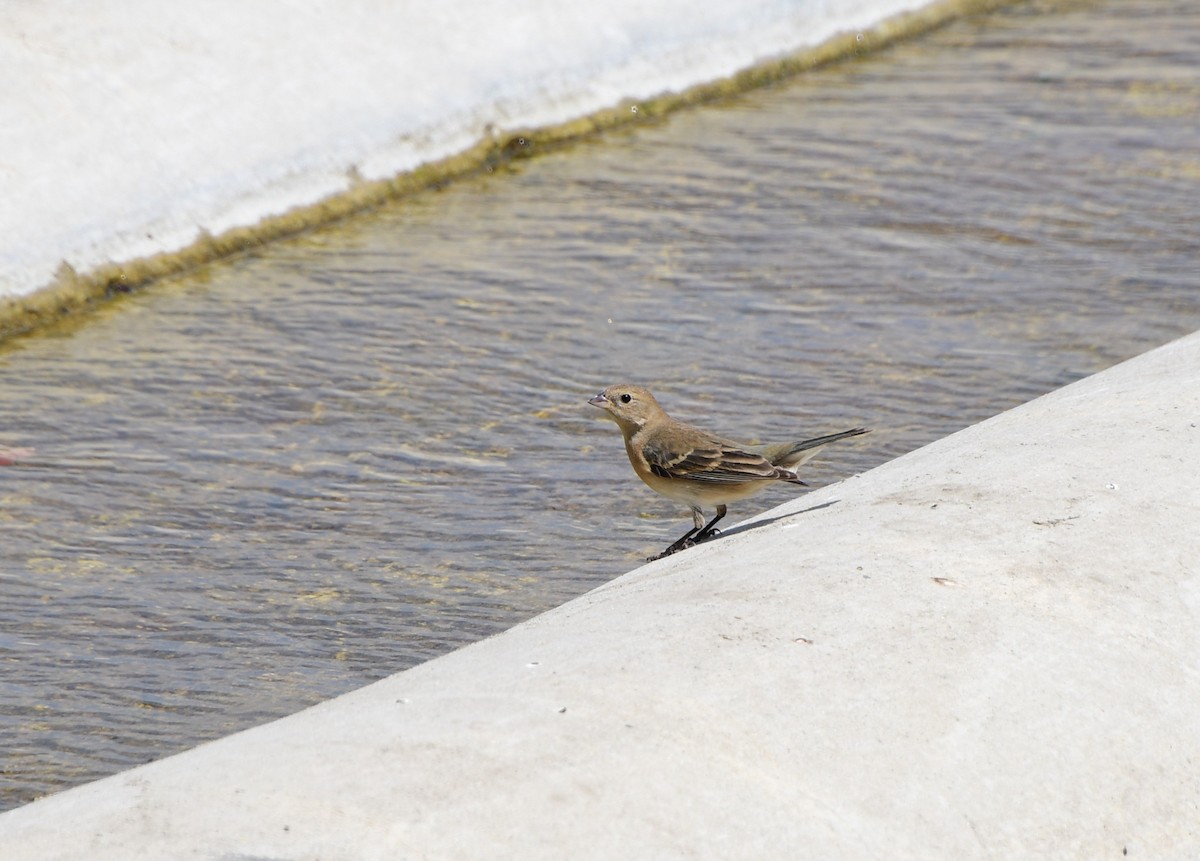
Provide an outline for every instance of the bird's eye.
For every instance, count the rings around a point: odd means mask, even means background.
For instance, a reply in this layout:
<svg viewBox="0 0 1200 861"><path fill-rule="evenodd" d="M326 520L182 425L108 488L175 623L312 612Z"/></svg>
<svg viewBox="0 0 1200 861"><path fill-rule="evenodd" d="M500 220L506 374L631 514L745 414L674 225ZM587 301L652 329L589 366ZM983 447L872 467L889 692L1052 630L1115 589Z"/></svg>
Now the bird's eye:
<svg viewBox="0 0 1200 861"><path fill-rule="evenodd" d="M625 404L632 402L632 397L629 393L625 393L620 395L620 401Z"/></svg>

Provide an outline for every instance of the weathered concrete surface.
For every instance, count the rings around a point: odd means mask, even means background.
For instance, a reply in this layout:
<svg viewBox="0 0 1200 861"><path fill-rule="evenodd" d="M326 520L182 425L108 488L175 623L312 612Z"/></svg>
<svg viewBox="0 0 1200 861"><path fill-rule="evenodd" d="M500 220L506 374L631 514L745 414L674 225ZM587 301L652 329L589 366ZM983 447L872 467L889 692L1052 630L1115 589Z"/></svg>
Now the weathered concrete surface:
<svg viewBox="0 0 1200 861"><path fill-rule="evenodd" d="M500 636L296 715L0 816L0 859L133 859L660 858L1200 858L1200 333L1011 411L863 475L803 497L715 543L651 564Z"/></svg>
<svg viewBox="0 0 1200 861"><path fill-rule="evenodd" d="M0 35L0 333L3 340L137 286L378 205L382 202L600 129L620 125L839 57L852 56L1007 0L741 0L609 0L602 4L509 0L499 12L485 0L443 0L437 3L381 3L374 0L273 0L162 4L153 0L43 0L3 3Z"/></svg>

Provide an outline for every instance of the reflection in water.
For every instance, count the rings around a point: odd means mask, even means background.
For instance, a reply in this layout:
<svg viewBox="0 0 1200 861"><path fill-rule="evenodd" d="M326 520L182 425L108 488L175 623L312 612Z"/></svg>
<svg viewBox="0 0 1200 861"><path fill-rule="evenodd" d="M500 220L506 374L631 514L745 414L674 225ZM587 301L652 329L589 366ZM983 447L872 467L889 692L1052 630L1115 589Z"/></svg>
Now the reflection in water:
<svg viewBox="0 0 1200 861"><path fill-rule="evenodd" d="M0 352L0 446L38 448L28 459L0 470L0 734L0 804L7 806L294 710L502 629L625 571L673 538L685 513L632 478L618 438L584 401L607 383L624 378L651 386L674 415L729 435L746 428L769 440L812 435L861 424L876 428L863 442L831 448L804 476L814 485L835 481L1198 327L1196 148L1198 21L1180 0L1033 5L962 23L872 58L519 165L502 177L482 176L123 300L84 322ZM783 487L734 512L743 515L789 498Z"/></svg>

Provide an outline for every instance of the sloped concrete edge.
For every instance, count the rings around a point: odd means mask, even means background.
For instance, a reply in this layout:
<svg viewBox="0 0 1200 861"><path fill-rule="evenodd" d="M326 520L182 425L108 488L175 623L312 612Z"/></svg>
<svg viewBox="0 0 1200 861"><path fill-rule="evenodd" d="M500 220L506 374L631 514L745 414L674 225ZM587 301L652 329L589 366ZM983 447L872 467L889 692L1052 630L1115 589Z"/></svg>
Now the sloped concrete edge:
<svg viewBox="0 0 1200 861"><path fill-rule="evenodd" d="M702 547L650 564L508 632L290 717L0 815L0 859L117 859L652 858L1193 858L1200 853L1200 332L1024 405L857 477L797 499Z"/></svg>

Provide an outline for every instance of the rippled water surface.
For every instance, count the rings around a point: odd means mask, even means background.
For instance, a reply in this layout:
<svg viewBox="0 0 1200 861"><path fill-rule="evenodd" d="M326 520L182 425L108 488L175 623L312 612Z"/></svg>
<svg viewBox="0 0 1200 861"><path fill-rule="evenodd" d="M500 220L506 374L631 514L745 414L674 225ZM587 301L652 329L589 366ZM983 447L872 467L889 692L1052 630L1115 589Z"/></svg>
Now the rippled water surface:
<svg viewBox="0 0 1200 861"><path fill-rule="evenodd" d="M0 470L0 807L6 807L301 708L498 631L626 571L686 528L686 513L635 482L614 429L583 401L621 378L648 383L672 412L732 436L784 439L867 423L875 434L831 450L808 474L817 486L864 469L1199 327L1200 20L1185 0L1027 3L858 61L480 176L121 300L91 318L0 350L0 445L37 447L32 459ZM783 489L732 509L745 516L789 497Z"/></svg>

